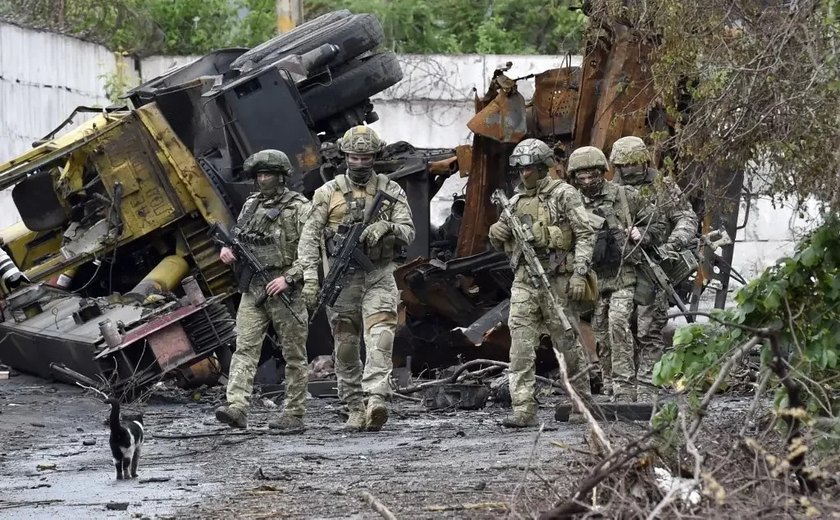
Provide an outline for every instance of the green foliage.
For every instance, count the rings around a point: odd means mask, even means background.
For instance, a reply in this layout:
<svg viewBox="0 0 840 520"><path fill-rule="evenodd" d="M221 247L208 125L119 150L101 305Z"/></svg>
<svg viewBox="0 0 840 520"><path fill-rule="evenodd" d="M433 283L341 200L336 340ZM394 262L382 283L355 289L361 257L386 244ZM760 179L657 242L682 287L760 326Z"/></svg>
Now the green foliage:
<svg viewBox="0 0 840 520"><path fill-rule="evenodd" d="M201 54L216 48L235 46L254 46L274 36L276 31L275 0L8 0L0 3L0 17L62 31L102 43L115 50L132 53ZM305 19L310 19L329 11L345 8L357 13L366 12L378 15L386 34L386 47L404 53L538 53L549 54L578 51L585 20L584 14L569 9L570 0L483 0L431 0L424 2L409 0L312 0L304 2Z"/></svg>
<svg viewBox="0 0 840 520"><path fill-rule="evenodd" d="M552 54L567 52L578 52L586 19L582 13L569 9L577 3L566 0L486 0L477 2L473 0L430 0L423 2L411 0L308 0L304 5L306 17L311 18L329 11L345 8L355 12L375 13L383 25L386 36L386 47L404 53L431 54L435 53Z"/></svg>
<svg viewBox="0 0 840 520"><path fill-rule="evenodd" d="M833 403L832 393L840 388L837 370L840 360L840 221L835 215L798 245L793 257L785 258L740 289L735 295L736 307L715 314L720 320L756 328L770 328L779 331L780 346L787 356L793 377L806 388L808 408L812 413L830 413ZM654 376L656 384L671 384L681 381L688 389L698 390L732 349L748 340L748 334L732 327L713 323L691 325L678 330L674 338L674 350L663 357L655 368ZM773 355L769 345L761 346L762 370L767 370ZM783 404L786 397L781 387L777 396L777 404Z"/></svg>

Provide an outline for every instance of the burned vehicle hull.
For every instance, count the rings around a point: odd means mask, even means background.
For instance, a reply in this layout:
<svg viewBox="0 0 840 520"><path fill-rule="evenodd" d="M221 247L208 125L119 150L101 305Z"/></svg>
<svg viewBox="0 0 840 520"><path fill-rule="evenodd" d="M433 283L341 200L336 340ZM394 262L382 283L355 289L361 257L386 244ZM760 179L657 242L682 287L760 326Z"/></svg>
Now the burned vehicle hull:
<svg viewBox="0 0 840 520"><path fill-rule="evenodd" d="M182 379L208 382L224 370L234 344L233 315L237 300L232 270L218 260L218 249L207 233L212 223L231 228L244 200L254 190L253 180L242 176L243 159L264 147L285 150L296 169L289 187L309 194L328 178L329 143L349 127L377 119L369 97L401 80L402 74L394 54L374 52L383 39L380 23L372 16L341 11L325 15L253 49L228 49L214 52L141 85L127 94L127 105L100 111L77 127L55 138L69 119L29 151L0 166L0 189L10 189L22 221L0 232L5 250L30 283L21 287L2 286L5 299L0 346L0 360L20 370L46 376L92 382L126 398L165 376L178 373ZM452 154L447 151L418 151L407 145L394 147L384 167L404 183L415 183L423 199L413 198L423 228L428 229L428 200L440 185L428 175L429 164ZM322 321L309 338L310 357L332 351L329 330ZM194 297L181 286L186 280Z"/></svg>

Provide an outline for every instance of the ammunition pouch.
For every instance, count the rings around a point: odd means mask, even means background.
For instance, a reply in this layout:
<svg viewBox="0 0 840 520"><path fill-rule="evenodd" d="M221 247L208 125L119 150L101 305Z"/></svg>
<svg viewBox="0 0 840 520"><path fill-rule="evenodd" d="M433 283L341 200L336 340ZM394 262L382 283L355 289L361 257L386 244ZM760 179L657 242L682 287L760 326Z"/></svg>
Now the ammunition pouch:
<svg viewBox="0 0 840 520"><path fill-rule="evenodd" d="M642 269L637 269L636 276L636 282L633 299L635 304L641 306L648 306L653 304L657 293L660 289L655 282L650 279L646 271Z"/></svg>
<svg viewBox="0 0 840 520"><path fill-rule="evenodd" d="M598 232L595 244L593 250L593 256L592 261L596 271L602 274L616 274L622 261L622 248L625 234L622 230L610 229L603 229Z"/></svg>
<svg viewBox="0 0 840 520"><path fill-rule="evenodd" d="M699 262L693 251L689 250L678 251L675 256L670 256L660 262L660 265L670 281L676 286L687 279L699 268Z"/></svg>

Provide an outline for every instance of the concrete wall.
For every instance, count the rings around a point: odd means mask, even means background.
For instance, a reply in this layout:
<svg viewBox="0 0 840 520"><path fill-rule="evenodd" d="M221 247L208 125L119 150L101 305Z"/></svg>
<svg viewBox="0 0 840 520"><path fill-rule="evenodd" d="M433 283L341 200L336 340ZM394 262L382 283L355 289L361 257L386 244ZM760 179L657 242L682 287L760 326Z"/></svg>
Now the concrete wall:
<svg viewBox="0 0 840 520"><path fill-rule="evenodd" d="M0 163L28 150L33 142L54 128L78 105L108 105L104 88L106 78L115 71L119 57L103 47L60 35L26 29L0 23ZM473 96L483 94L494 69L508 62L513 64L508 76L521 77L555 67L580 64L580 57L544 56L432 56L405 55L400 57L404 75L403 81L377 96L374 103L381 120L372 126L389 142L405 140L419 147L450 147L471 142L471 134L465 125L474 112ZM809 226L811 218L800 219L790 207L773 208L769 201L757 201L752 204L749 223L737 236L735 267L746 276L754 275L779 257L791 253L793 241ZM152 56L141 61L136 68L133 60L127 60L125 70L136 76L133 81L148 80L175 66L190 62L195 56ZM449 206L452 194L463 191L464 181L456 178L446 183L433 207L434 222L441 223ZM0 228L18 220L17 213L7 193L0 193ZM520 90L527 100L533 92L533 80L522 80Z"/></svg>

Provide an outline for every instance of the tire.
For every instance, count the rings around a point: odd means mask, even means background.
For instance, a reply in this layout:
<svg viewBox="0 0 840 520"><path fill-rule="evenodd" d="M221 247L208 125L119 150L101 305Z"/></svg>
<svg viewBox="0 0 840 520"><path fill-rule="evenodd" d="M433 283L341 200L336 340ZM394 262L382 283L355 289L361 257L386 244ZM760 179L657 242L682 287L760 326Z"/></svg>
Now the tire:
<svg viewBox="0 0 840 520"><path fill-rule="evenodd" d="M308 35L326 26L334 23L340 20L351 16L351 12L345 9L327 13L316 18L308 21L296 27L287 33L281 34L262 43L252 48L244 53L231 63L230 68L240 70L245 65L249 63L254 64L260 62L268 55L280 48L287 47L292 44L303 39Z"/></svg>
<svg viewBox="0 0 840 520"><path fill-rule="evenodd" d="M361 61L359 65L349 69L334 77L329 85L314 85L301 92L301 96L314 123L328 118L363 102L370 97L399 82L403 77L397 56L391 52L374 55Z"/></svg>
<svg viewBox="0 0 840 520"><path fill-rule="evenodd" d="M235 63L231 66L245 72L261 64L270 63L291 54L301 54L312 50L326 43L337 45L340 49L337 55L330 63L334 65L343 63L378 46L384 39L384 35L381 25L376 17L370 14L359 14L340 19L330 24L312 29L289 40L282 37L288 37L291 33L277 37L271 46L267 46L265 54L261 51L259 60L246 57L247 52L236 61L243 60L240 67Z"/></svg>

